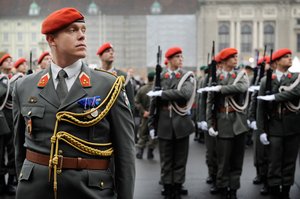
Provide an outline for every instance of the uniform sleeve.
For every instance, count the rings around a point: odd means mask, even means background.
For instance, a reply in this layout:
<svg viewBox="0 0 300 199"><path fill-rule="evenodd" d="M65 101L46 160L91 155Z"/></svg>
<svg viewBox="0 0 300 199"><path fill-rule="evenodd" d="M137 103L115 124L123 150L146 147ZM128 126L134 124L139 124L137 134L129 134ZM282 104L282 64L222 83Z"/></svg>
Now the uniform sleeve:
<svg viewBox="0 0 300 199"><path fill-rule="evenodd" d="M206 111L206 120L208 127L208 128L213 127L213 116L212 107L214 102L215 94L217 93L213 92L208 92L207 95L207 99L206 104L207 102ZM211 82L208 84L211 85Z"/></svg>
<svg viewBox="0 0 300 199"><path fill-rule="evenodd" d="M247 76L243 76L235 85L231 84L232 85L223 85L221 89L221 94L225 95L229 95L233 94L242 93L246 92L249 86L249 78L248 80Z"/></svg>
<svg viewBox="0 0 300 199"><path fill-rule="evenodd" d="M162 92L162 96L160 97L164 100L173 101L181 100L185 100L188 101L191 97L193 93L193 89L194 85L193 86L192 80L191 82L189 77L182 85L181 89L179 90L175 89L171 89L165 90ZM193 81L195 81L194 79Z"/></svg>
<svg viewBox="0 0 300 199"><path fill-rule="evenodd" d="M257 102L257 98L258 92L256 91L252 93L251 96L250 102L248 110L248 117L251 122L254 121L256 121L256 114Z"/></svg>
<svg viewBox="0 0 300 199"><path fill-rule="evenodd" d="M19 90L18 84L20 81L18 80L15 84L15 86L13 90L13 116L14 132L14 136L15 156L15 160L16 166L17 176L19 176L23 163L26 157L26 148L24 147L25 137L25 123L24 119L21 114L21 107L18 94L18 88Z"/></svg>
<svg viewBox="0 0 300 199"><path fill-rule="evenodd" d="M143 114L145 110L145 109L142 104L143 86L137 93L135 97L135 106L137 110L138 110L140 114Z"/></svg>
<svg viewBox="0 0 300 199"><path fill-rule="evenodd" d="M133 199L135 176L135 158L134 135L134 127L132 115L127 105L126 105L123 92L121 92L117 100L112 108L110 112L111 125L112 131L112 141L114 150L115 170L115 180L118 198L123 199Z"/></svg>
<svg viewBox="0 0 300 199"><path fill-rule="evenodd" d="M276 93L275 96L275 100L279 102L289 101L295 99L299 98L300 94L300 82L298 85L291 90L289 91L283 91L279 93Z"/></svg>
<svg viewBox="0 0 300 199"><path fill-rule="evenodd" d="M135 102L134 97L134 89L130 81L129 81L125 87L126 92L130 105L130 106L131 111L135 111L134 110L135 105L134 100Z"/></svg>

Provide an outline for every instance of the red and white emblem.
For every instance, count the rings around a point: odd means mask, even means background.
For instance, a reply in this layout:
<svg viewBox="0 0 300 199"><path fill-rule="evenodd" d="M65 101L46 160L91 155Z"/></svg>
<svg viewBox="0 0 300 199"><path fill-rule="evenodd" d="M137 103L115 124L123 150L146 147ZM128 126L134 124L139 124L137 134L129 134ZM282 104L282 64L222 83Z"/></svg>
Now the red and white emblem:
<svg viewBox="0 0 300 199"><path fill-rule="evenodd" d="M40 79L37 86L40 88L42 88L46 86L50 78L50 76L48 72L47 74L43 75Z"/></svg>
<svg viewBox="0 0 300 199"><path fill-rule="evenodd" d="M91 87L90 78L86 73L82 72L79 76L79 78L80 82L83 87Z"/></svg>

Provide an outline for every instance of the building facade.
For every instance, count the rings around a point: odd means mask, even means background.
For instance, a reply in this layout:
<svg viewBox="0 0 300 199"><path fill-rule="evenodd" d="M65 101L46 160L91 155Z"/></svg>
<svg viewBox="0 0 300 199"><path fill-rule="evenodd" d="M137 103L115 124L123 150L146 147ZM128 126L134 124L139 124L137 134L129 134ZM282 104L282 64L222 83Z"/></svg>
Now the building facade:
<svg viewBox="0 0 300 199"><path fill-rule="evenodd" d="M247 64L254 63L255 50L259 51L262 57L265 44L267 47L267 53L270 54L270 49L290 48L296 56L300 56L300 1L294 0L208 0L199 0L199 9L197 14L198 24L197 22L198 31L197 35L198 47L198 63L205 63L207 59L207 53L211 52L212 41L216 42L216 53L226 47L236 47L240 53L240 62Z"/></svg>

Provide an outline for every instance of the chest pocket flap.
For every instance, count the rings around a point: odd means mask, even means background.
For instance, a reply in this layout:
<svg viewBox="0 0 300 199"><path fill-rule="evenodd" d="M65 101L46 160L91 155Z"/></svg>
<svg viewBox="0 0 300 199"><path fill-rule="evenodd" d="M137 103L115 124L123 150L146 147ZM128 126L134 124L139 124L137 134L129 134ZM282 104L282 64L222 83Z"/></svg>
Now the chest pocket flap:
<svg viewBox="0 0 300 199"><path fill-rule="evenodd" d="M45 110L45 107L43 106L23 106L21 112L24 117L28 116L32 117L43 118Z"/></svg>

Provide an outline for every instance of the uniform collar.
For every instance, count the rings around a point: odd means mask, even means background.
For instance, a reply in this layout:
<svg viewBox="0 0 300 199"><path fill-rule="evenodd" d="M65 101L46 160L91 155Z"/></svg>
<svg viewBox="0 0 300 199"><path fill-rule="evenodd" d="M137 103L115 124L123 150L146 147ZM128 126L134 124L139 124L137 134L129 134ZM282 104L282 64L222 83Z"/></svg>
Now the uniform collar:
<svg viewBox="0 0 300 199"><path fill-rule="evenodd" d="M64 68L62 68L54 63L55 62L51 61L51 66L52 76L55 80L57 78L58 72L62 69L64 69L68 76L67 78L69 79L78 74L79 74L80 70L81 70L82 62L80 59L79 60L68 66Z"/></svg>

